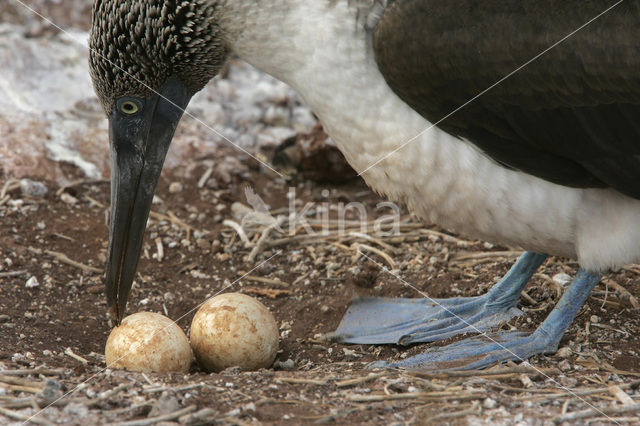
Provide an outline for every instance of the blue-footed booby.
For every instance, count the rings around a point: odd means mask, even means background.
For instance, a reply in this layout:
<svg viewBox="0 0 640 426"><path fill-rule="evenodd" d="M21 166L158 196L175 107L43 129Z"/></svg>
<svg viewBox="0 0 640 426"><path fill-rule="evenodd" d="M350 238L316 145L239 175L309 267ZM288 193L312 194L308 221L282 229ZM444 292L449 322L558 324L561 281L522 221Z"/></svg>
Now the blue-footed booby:
<svg viewBox="0 0 640 426"><path fill-rule="evenodd" d="M90 42L90 69L95 89L109 119L111 155L111 214L106 284L108 305L118 320L122 317L138 260L152 197L173 133L190 98L215 76L231 53L288 84L298 91L352 166L376 192L403 203L422 219L464 235L527 249L501 281L481 297L447 299L359 299L353 303L333 337L343 342L408 344L435 341L468 331L485 333L396 362L376 365L416 368L478 368L508 360L524 360L533 355L553 352L603 272L640 259L640 1L588 0L170 0L96 0ZM576 259L581 267L555 308L534 332L488 332L516 314L516 302L524 286L548 254Z"/></svg>

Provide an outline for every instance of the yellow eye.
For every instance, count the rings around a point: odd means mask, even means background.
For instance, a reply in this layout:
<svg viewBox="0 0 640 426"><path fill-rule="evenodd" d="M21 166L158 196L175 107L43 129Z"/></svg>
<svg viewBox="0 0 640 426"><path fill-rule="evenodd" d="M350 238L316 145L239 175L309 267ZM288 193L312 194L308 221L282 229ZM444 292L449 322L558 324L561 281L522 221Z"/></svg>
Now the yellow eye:
<svg viewBox="0 0 640 426"><path fill-rule="evenodd" d="M124 113L128 115L131 115L137 113L139 109L138 105L135 102L131 101L124 101L120 106L120 110Z"/></svg>

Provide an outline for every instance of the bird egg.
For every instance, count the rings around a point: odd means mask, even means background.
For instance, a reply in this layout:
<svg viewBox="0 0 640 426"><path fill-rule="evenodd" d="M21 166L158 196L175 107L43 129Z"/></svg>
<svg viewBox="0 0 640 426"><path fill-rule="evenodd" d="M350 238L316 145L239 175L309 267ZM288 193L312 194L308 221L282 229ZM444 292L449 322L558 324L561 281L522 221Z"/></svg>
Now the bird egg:
<svg viewBox="0 0 640 426"><path fill-rule="evenodd" d="M106 367L116 369L124 369L141 372L188 372L193 358L192 352L187 337L180 327L172 320L160 314L148 312L139 312L124 318L121 324L113 329L108 338L105 349Z"/></svg>
<svg viewBox="0 0 640 426"><path fill-rule="evenodd" d="M267 307L257 300L249 296L238 293L227 293L210 298L200 308L193 319L190 331L191 344L196 358L201 366L207 371L218 372L226 368L236 366L246 370L254 370L271 366L276 356L279 340L278 328L274 317Z"/></svg>

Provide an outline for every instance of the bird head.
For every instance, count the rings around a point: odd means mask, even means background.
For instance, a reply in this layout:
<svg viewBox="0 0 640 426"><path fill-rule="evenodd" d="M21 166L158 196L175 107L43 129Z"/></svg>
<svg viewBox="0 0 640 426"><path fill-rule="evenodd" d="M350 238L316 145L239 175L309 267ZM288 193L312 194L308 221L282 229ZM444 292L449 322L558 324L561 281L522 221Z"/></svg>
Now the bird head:
<svg viewBox="0 0 640 426"><path fill-rule="evenodd" d="M111 171L111 207L108 256L106 270L106 290L109 312L118 322L122 318L135 273L153 195L168 149L181 116L191 97L219 72L228 55L216 17L217 0L96 0L93 10L89 62L94 88L109 120Z"/></svg>

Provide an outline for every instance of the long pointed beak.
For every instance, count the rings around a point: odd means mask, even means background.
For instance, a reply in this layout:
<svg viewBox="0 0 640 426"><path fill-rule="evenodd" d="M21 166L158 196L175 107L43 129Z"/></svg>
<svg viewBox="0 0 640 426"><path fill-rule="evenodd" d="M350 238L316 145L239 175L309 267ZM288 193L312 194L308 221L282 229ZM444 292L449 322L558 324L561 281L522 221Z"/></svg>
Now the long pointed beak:
<svg viewBox="0 0 640 426"><path fill-rule="evenodd" d="M186 87L176 78L172 76L152 99L137 99L142 109L136 114L127 115L119 111L118 104L109 117L110 132L111 182L111 203L108 257L106 271L106 290L109 313L118 324L123 316L140 254L145 229L154 193L168 149L183 112L190 99L190 95Z"/></svg>

